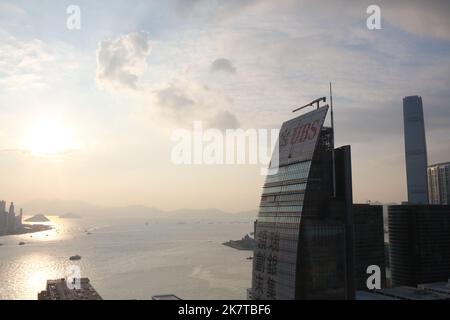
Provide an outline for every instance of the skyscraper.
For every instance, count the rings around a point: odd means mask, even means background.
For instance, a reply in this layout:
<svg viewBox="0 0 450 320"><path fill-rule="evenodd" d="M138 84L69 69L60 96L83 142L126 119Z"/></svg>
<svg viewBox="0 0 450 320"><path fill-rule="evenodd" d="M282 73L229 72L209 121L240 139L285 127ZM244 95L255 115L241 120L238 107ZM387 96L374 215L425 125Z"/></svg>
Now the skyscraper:
<svg viewBox="0 0 450 320"><path fill-rule="evenodd" d="M14 204L15 203L11 202L7 218L7 231L8 233L12 233L15 231L15 227L16 223L15 214Z"/></svg>
<svg viewBox="0 0 450 320"><path fill-rule="evenodd" d="M427 153L424 120L422 102L422 98L418 96L407 96L403 100L404 131L406 164L408 203L413 204L428 204L427 169Z"/></svg>
<svg viewBox="0 0 450 320"><path fill-rule="evenodd" d="M7 232L7 217L6 206L6 202L2 200L1 202L0 200L0 235L6 234Z"/></svg>
<svg viewBox="0 0 450 320"><path fill-rule="evenodd" d="M430 204L450 205L450 162L446 162L448 163L443 163L432 165L428 167L428 180L429 196Z"/></svg>
<svg viewBox="0 0 450 320"><path fill-rule="evenodd" d="M279 151L275 150L269 169L278 169L277 174L268 175L263 188L259 212L255 227L256 246L254 252L251 297L257 299L349 299L354 298L353 251L348 249L353 229L348 227L351 222L351 178L350 147L336 149L335 176L333 178L333 132L331 128L322 127L329 107L325 106L283 123L279 137Z"/></svg>
<svg viewBox="0 0 450 320"><path fill-rule="evenodd" d="M420 284L445 281L450 278L450 206L436 205L395 205L388 207L389 217L390 262L391 270L392 286L416 286Z"/></svg>
<svg viewBox="0 0 450 320"><path fill-rule="evenodd" d="M354 228L355 264L356 289L361 290L367 290L367 279L369 276L367 273L367 268L372 265L379 266L381 273L381 287L386 287L385 259L384 244L383 207L379 205L359 204L353 204L353 210Z"/></svg>

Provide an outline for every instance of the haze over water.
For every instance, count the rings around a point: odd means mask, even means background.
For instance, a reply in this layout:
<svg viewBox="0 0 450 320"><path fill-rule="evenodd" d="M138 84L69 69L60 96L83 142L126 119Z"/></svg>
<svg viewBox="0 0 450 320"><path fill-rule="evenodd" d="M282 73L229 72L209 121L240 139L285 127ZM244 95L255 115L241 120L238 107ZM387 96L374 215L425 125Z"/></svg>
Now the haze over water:
<svg viewBox="0 0 450 320"><path fill-rule="evenodd" d="M246 299L246 288L251 287L251 260L246 259L252 252L236 250L222 245L222 242L232 239L239 239L253 229L252 221L242 219L222 221L214 220L203 221L198 220L104 219L60 219L56 217L50 217L55 228L53 230L30 234L0 237L0 281L0 299L36 299L39 291L45 289L46 280L64 277L70 264L80 265L82 277L88 277L94 287L104 299L151 299L152 294L174 294L184 299ZM70 262L69 257L76 254L82 255L82 260ZM25 245L18 245L21 240Z"/></svg>

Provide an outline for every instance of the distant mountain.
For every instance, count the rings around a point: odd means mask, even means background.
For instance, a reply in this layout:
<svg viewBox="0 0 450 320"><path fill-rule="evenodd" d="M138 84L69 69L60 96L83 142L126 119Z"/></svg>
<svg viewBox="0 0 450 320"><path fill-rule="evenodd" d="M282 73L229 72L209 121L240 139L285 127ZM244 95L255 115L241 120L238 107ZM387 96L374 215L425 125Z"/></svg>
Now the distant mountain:
<svg viewBox="0 0 450 320"><path fill-rule="evenodd" d="M79 217L99 216L139 218L178 218L201 219L255 219L257 215L256 210L233 213L228 212L215 208L198 209L186 208L174 210L163 210L153 207L149 207L141 205L133 205L120 207L110 206L112 207L98 206L82 201L54 200L34 200L23 204L23 207L26 212L44 212L49 215L58 215L62 218L68 218L68 215L75 215ZM61 212L67 212L64 214Z"/></svg>
<svg viewBox="0 0 450 320"><path fill-rule="evenodd" d="M70 212L65 214L59 215L59 218L68 219L77 219L81 218L81 216L77 214Z"/></svg>
<svg viewBox="0 0 450 320"><path fill-rule="evenodd" d="M46 222L50 221L45 215L41 214L37 214L25 220L27 222Z"/></svg>

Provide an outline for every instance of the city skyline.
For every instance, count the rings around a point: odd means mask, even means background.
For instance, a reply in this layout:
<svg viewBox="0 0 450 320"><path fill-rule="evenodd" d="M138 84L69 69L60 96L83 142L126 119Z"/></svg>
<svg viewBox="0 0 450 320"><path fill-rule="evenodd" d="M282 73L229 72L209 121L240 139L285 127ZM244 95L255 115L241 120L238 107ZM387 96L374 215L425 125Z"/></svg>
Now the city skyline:
<svg viewBox="0 0 450 320"><path fill-rule="evenodd" d="M402 122L402 97L419 94L424 100L424 112L429 163L449 162L450 156L448 140L450 124L449 106L450 62L449 4L442 0L425 4L411 0L407 13L399 3L380 2L382 30L369 30L366 25L368 1L362 1L345 10L339 10L342 0L319 5L311 1L252 1L248 2L170 1L166 3L137 1L132 9L126 2L96 2L80 1L81 27L78 31L66 28L68 3L43 2L38 8L28 1L0 1L0 48L4 61L0 66L0 115L3 120L0 132L0 175L10 185L2 190L2 197L22 203L35 199L83 200L98 205L124 206L138 204L170 210L181 208L218 208L233 212L257 209L263 180L259 165L174 165L170 158L173 145L171 134L176 128L190 128L196 119L214 128L278 128L282 120L292 117L291 110L317 97L327 95L329 81L333 83L335 111L336 145L352 144L354 202L378 201L399 203L407 199Z"/></svg>
<svg viewBox="0 0 450 320"><path fill-rule="evenodd" d="M60 1L0 0L0 300L155 300L174 300L174 307L164 307L163 315L180 317L251 316L278 317L279 311L300 310L293 303L279 305L278 300L352 300L450 300L450 0L326 0L132 0Z"/></svg>

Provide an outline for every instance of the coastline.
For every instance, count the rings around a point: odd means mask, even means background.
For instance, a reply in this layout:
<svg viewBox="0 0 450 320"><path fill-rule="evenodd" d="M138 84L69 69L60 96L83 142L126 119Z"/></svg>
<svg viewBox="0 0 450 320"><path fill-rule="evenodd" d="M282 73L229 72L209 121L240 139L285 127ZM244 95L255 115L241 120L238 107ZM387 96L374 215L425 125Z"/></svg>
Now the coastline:
<svg viewBox="0 0 450 320"><path fill-rule="evenodd" d="M23 224L20 229L19 229L12 233L2 234L1 233L0 237L4 236L17 235L33 233L50 230L54 228L50 225L38 224Z"/></svg>

